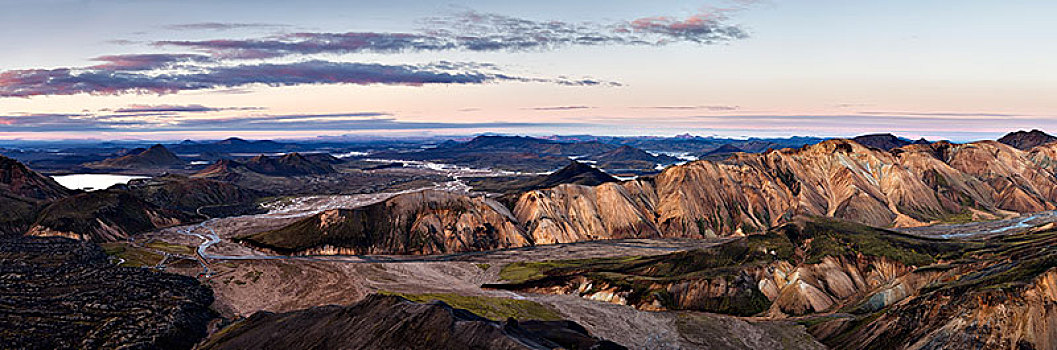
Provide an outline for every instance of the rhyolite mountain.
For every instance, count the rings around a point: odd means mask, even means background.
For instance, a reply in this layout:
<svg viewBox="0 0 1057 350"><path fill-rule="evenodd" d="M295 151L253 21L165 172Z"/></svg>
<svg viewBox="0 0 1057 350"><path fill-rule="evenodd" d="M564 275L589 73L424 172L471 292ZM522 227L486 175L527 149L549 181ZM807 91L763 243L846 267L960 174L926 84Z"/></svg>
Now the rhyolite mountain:
<svg viewBox="0 0 1057 350"><path fill-rule="evenodd" d="M749 236L706 249L654 256L515 263L504 267L500 275L506 281L484 287L536 293L573 295L597 301L628 305L643 310L693 310L744 316L760 316L776 319L795 317L818 339L834 349L1052 349L1057 343L1057 324L1053 323L1057 278L1055 270L1057 233L1052 226L1035 228L1026 234L973 241L955 241L919 237L837 220L802 217L762 234Z"/></svg>
<svg viewBox="0 0 1057 350"><path fill-rule="evenodd" d="M60 185L49 177L39 174L16 160L0 156L0 209L0 236L23 234L34 220L39 210L47 203L69 195L71 191Z"/></svg>
<svg viewBox="0 0 1057 350"><path fill-rule="evenodd" d="M396 196L385 201L359 208L329 210L306 218L279 229L250 235L237 239L247 244L285 254L436 254L499 249L531 245L530 241L516 223L513 216L502 204L490 199L436 191L421 191Z"/></svg>
<svg viewBox="0 0 1057 350"><path fill-rule="evenodd" d="M87 164L89 168L110 169L147 169L160 168L179 167L184 166L186 162L173 153L164 146L159 144L156 144L141 152L108 159L99 162Z"/></svg>
<svg viewBox="0 0 1057 350"><path fill-rule="evenodd" d="M1009 145L1022 150L1029 150L1035 147L1051 143L1057 141L1057 137L1051 135L1037 129L1034 129L1030 131L1018 131L1007 134L997 140L998 142Z"/></svg>
<svg viewBox="0 0 1057 350"><path fill-rule="evenodd" d="M654 177L592 187L568 185L526 192L512 210L528 233L535 237L566 237L574 241L596 237L623 238L644 236L665 237L698 237L738 235L764 231L798 215L829 216L877 226L915 226L938 222L992 218L1015 213L1035 212L1057 208L1056 146L1043 146L1024 151L994 141L954 144L943 142L909 145L889 151L866 147L849 140L831 140L797 149L776 150L760 154L743 154L721 161L698 161L668 168Z"/></svg>
<svg viewBox="0 0 1057 350"><path fill-rule="evenodd" d="M284 313L258 312L245 319L238 321L209 339L199 348L211 350L234 349L431 349L523 349L527 350L574 349L618 350L627 349L622 346L590 336L582 326L568 321L521 321L512 319L502 322L489 320L462 309L455 309L440 301L422 304L396 296L386 296L374 294L355 304L347 306L325 306Z"/></svg>
<svg viewBox="0 0 1057 350"><path fill-rule="evenodd" d="M435 247L455 248L435 251L481 250L532 244L548 244L610 239L672 237L689 238L738 236L764 232L799 216L833 217L879 227L906 227L937 223L988 219L1057 208L1057 143L1024 151L991 140L958 145L946 142L908 145L888 151L861 145L853 141L837 139L795 149L774 150L761 154L739 154L722 161L697 161L668 168L656 176L592 186L568 184L525 192L506 202L514 218L507 218L506 208L489 207L459 216L460 221L497 224L513 229L474 231L473 240L453 239L445 230L417 231L413 237L429 236ZM354 246L371 248L373 252L424 253L428 251L384 243L393 241L379 237L409 237L409 229L387 225L385 235L353 235L360 240ZM436 222L433 209L391 213L386 206L375 206L370 217L391 222L421 223ZM269 233L272 239L257 241L265 246L283 236L310 237L318 234L308 222ZM301 254L304 246L285 246ZM522 231L529 239L521 241Z"/></svg>
<svg viewBox="0 0 1057 350"><path fill-rule="evenodd" d="M210 308L214 300L212 292L193 278L146 269L119 267L110 262L103 250L93 243L54 237L0 237L0 301L0 348L12 349L190 349L207 334L208 323L217 316Z"/></svg>

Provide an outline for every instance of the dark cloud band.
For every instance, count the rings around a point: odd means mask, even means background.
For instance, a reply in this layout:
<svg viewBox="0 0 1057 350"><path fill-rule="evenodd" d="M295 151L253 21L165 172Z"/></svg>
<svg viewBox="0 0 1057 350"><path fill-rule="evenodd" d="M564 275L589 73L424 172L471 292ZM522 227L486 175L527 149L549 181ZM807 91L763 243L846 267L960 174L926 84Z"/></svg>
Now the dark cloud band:
<svg viewBox="0 0 1057 350"><path fill-rule="evenodd" d="M589 79L580 80L520 77L474 69L472 64L454 65L446 62L433 65L392 65L320 61L308 61L288 64L259 64L203 68L191 73L171 72L159 74L122 70L102 69L77 70L73 69L55 69L17 70L0 73L0 97L24 97L42 95L67 95L84 93L107 95L131 93L150 94L176 93L180 91L239 87L252 85L285 86L312 84L402 85L453 84L478 84L501 81L540 82L567 85L599 85L607 83ZM460 70L447 70L460 66Z"/></svg>

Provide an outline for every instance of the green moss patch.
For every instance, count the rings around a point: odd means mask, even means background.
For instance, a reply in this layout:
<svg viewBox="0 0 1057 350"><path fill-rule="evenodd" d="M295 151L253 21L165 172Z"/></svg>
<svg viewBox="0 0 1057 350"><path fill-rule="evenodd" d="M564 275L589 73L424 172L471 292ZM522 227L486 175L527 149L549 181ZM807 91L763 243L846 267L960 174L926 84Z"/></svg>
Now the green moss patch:
<svg viewBox="0 0 1057 350"><path fill-rule="evenodd" d="M122 242L116 242L114 243L106 243L100 244L103 248L106 254L115 258L125 260L118 266L135 267L151 267L155 266L163 260L164 256L146 249L132 246L128 243Z"/></svg>

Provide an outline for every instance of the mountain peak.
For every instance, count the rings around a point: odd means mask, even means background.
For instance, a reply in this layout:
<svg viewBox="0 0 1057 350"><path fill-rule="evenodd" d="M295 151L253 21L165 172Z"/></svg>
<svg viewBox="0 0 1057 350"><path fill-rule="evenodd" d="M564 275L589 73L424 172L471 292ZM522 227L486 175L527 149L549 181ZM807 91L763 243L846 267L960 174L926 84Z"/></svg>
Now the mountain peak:
<svg viewBox="0 0 1057 350"><path fill-rule="evenodd" d="M1018 131L1007 134L997 140L999 142L1022 150L1026 150L1045 144L1057 141L1057 137L1054 136L1037 129L1033 129L1030 131Z"/></svg>
<svg viewBox="0 0 1057 350"><path fill-rule="evenodd" d="M185 162L161 144L155 144L149 148L138 153L134 153L115 158L107 159L97 163L92 164L92 166L106 168L163 168L168 167L183 166Z"/></svg>
<svg viewBox="0 0 1057 350"><path fill-rule="evenodd" d="M573 160L570 164L555 172L547 176L538 186L542 188L550 187L565 183L572 183L593 186L608 182L615 182L619 180L601 170L587 164Z"/></svg>
<svg viewBox="0 0 1057 350"><path fill-rule="evenodd" d="M902 147L914 143L910 140L898 137L890 133L880 133L878 134L871 134L854 137L852 140L864 146L876 148L888 151L892 149Z"/></svg>

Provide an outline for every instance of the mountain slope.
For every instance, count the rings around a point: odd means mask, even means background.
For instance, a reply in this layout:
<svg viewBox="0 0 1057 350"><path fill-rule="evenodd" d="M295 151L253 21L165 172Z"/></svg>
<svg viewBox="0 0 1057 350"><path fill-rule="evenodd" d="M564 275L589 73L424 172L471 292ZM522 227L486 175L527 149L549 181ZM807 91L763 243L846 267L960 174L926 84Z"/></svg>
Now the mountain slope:
<svg viewBox="0 0 1057 350"><path fill-rule="evenodd" d="M49 177L39 174L17 161L0 155L0 209L0 236L23 234L29 227L35 218L37 213L47 202L67 196L72 192L60 185Z"/></svg>
<svg viewBox="0 0 1057 350"><path fill-rule="evenodd" d="M599 349L624 349L624 347L592 337L580 326L572 322L508 321L500 323L483 318L468 311L454 308L440 301L423 304L415 303L396 296L371 295L361 302L348 306L326 306L280 314L259 312L223 330L206 342L201 349L428 349Z"/></svg>
<svg viewBox="0 0 1057 350"><path fill-rule="evenodd" d="M146 179L134 180L124 187L136 196L160 208L214 217L248 213L256 208L255 201L262 196L260 193L242 188L230 183L203 178L193 178L177 175L168 175Z"/></svg>
<svg viewBox="0 0 1057 350"><path fill-rule="evenodd" d="M42 210L27 234L35 236L57 236L96 242L110 242L123 240L132 235L164 227L172 226L187 222L192 219L189 214L160 208L143 200L125 190L102 190L79 194L54 201Z"/></svg>

